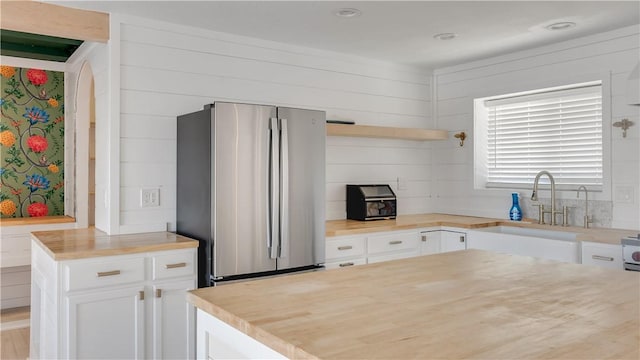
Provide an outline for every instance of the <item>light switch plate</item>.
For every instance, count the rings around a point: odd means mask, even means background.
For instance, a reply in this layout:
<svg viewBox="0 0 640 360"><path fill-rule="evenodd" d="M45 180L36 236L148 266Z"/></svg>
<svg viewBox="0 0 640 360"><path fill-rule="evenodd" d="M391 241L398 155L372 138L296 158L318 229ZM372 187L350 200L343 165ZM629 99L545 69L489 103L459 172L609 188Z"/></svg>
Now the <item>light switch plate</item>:
<svg viewBox="0 0 640 360"><path fill-rule="evenodd" d="M160 205L159 200L159 188L142 188L140 194L140 207L157 207Z"/></svg>

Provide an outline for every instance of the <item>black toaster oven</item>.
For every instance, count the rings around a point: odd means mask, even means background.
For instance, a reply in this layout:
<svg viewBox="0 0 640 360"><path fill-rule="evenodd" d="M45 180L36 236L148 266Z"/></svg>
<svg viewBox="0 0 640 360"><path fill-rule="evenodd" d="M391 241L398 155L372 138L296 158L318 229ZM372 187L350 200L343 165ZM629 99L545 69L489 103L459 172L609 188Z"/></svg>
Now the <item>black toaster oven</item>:
<svg viewBox="0 0 640 360"><path fill-rule="evenodd" d="M347 185L346 194L347 218L357 220L369 220L392 219L396 219L396 197L389 185Z"/></svg>

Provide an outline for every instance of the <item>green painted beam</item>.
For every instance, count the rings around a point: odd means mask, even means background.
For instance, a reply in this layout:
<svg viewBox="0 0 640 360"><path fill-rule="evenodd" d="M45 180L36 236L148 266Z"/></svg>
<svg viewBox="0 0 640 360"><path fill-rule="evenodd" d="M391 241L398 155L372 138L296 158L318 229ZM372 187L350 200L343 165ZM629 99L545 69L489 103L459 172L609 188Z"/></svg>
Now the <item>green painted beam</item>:
<svg viewBox="0 0 640 360"><path fill-rule="evenodd" d="M0 30L0 50L3 55L51 61L65 62L82 43L83 41L79 40L62 38L7 30Z"/></svg>

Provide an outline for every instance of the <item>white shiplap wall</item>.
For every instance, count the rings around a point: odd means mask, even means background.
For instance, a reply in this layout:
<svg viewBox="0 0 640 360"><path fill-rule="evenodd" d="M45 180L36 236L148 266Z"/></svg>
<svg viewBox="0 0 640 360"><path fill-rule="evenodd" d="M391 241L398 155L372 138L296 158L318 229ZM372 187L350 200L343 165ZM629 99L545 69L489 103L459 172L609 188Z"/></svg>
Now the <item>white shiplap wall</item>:
<svg viewBox="0 0 640 360"><path fill-rule="evenodd" d="M608 97L604 99L604 141L611 151L605 152L606 190L601 193L590 195L590 199L613 202L612 227L636 229L640 228L640 168L639 125L629 129L627 138L622 138L620 129L611 127L612 123L626 117L636 124L640 124L640 106L626 105L626 81L635 65L640 61L640 27L633 26L557 44L434 71L435 122L437 127L455 131L463 130L472 135L461 149L452 141L435 145L433 174L438 211L442 212L503 218L507 216L511 201L509 191L491 190L473 190L473 99L489 96L579 82L586 80L603 79L607 88ZM560 194L566 198L575 199L575 192ZM630 191L630 199L623 196ZM528 197L529 192L520 192Z"/></svg>
<svg viewBox="0 0 640 360"><path fill-rule="evenodd" d="M430 85L430 72L332 53L141 19L123 17L120 26L120 100L120 232L169 224L169 230L175 229L176 139L176 116L201 109L203 105L217 100L278 105L324 110L328 119L349 119L361 124L431 128ZM398 176L408 184L406 190L399 190L399 211L404 213L429 211L431 144L423 142L345 138L328 138L327 146L327 218L345 218L344 184L361 182L390 183L395 189ZM160 187L160 208L140 208L139 193L141 187Z"/></svg>

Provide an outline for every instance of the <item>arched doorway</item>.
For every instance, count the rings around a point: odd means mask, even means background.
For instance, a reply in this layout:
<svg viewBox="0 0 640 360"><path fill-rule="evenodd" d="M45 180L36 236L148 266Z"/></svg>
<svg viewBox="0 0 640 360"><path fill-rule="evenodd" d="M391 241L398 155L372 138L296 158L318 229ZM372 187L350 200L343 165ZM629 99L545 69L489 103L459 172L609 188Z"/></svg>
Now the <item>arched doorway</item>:
<svg viewBox="0 0 640 360"><path fill-rule="evenodd" d="M76 93L76 110L75 119L76 123L75 132L75 158L76 164L75 168L76 190L75 216L78 227L85 227L95 225L95 165L96 161L95 154L95 96L93 72L91 66L88 62L84 62L79 72Z"/></svg>

